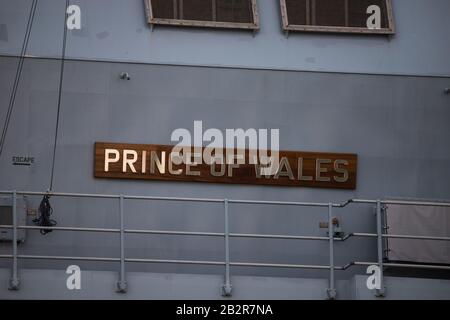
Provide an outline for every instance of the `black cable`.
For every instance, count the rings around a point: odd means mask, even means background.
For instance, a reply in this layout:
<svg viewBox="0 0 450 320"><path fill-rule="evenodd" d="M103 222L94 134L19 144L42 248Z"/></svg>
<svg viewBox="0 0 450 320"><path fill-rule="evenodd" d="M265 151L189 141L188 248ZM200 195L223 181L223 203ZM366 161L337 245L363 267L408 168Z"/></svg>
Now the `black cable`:
<svg viewBox="0 0 450 320"><path fill-rule="evenodd" d="M66 52L67 27L67 13L66 11L69 6L69 0L66 0L66 5L64 9L64 29L63 38L61 66L59 83L58 96L58 100L57 113L55 130L53 150L52 165L49 190L52 190L54 177L54 173L56 153L57 140L58 136L59 127L60 109L61 105L62 89L64 73L64 69Z"/></svg>
<svg viewBox="0 0 450 320"><path fill-rule="evenodd" d="M22 45L21 52L13 86L10 97L9 104L2 133L0 140L0 156L1 156L5 142L10 120L13 110L15 103L16 96L19 83L22 72L24 62L32 27L35 15L37 4L37 0L33 0L30 10L23 43Z"/></svg>
<svg viewBox="0 0 450 320"><path fill-rule="evenodd" d="M52 227L56 225L56 221L51 219L50 216L52 215L53 211L49 201L50 197L50 195L46 194L48 195L45 195L40 204L39 209L39 216L35 219L33 221L37 226L48 227ZM53 231L52 230L46 229L41 229L40 232L43 236L44 235L48 233Z"/></svg>

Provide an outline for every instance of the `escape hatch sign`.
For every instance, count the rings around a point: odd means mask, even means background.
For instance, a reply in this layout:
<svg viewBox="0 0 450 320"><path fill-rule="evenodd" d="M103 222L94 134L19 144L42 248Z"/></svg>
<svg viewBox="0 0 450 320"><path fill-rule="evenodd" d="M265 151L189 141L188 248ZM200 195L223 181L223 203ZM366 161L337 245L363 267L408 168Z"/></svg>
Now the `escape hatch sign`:
<svg viewBox="0 0 450 320"><path fill-rule="evenodd" d="M251 150L240 150L242 157L235 157L239 153L239 149L214 149L202 147L185 147L177 149L169 145L135 144L96 142L95 147L94 175L98 178L129 179L201 182L238 184L244 184L307 187L350 189L356 189L357 154L290 151L279 151L276 160L276 165L271 167L269 162L262 163L258 162L258 153ZM234 161L228 161L228 155L233 155ZM208 161L203 156L208 153L211 157Z"/></svg>

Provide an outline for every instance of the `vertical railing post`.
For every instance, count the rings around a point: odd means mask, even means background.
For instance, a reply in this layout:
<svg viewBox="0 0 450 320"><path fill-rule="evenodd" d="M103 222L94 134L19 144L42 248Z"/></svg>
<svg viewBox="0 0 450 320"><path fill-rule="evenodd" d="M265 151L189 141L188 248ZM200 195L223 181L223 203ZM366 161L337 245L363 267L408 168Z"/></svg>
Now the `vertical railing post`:
<svg viewBox="0 0 450 320"><path fill-rule="evenodd" d="M379 297L383 297L385 296L385 292L383 272L383 235L382 214L382 210L381 201L377 200L376 210L377 228L377 249L378 261L380 282L380 288L376 290L376 296Z"/></svg>
<svg viewBox="0 0 450 320"><path fill-rule="evenodd" d="M12 246L13 254L13 258L12 275L10 279L9 286L9 290L19 290L20 282L18 276L18 259L17 236L17 231L18 227L17 216L17 193L14 189L12 196L12 209L13 231L13 241Z"/></svg>
<svg viewBox="0 0 450 320"><path fill-rule="evenodd" d="M387 210L387 206L383 204L381 206L382 219L383 227L383 234L387 234L389 228L387 224L387 220L386 216ZM388 259L389 251L389 242L388 238L384 237L383 238L383 255L384 259Z"/></svg>
<svg viewBox="0 0 450 320"><path fill-rule="evenodd" d="M229 211L228 213L229 206L228 199L224 199L224 220L225 226L224 225L225 254L225 280L224 284L222 288L222 295L225 296L231 296L232 292L232 288L230 278L230 255L229 250L230 252L229 243Z"/></svg>
<svg viewBox="0 0 450 320"><path fill-rule="evenodd" d="M333 225L332 206L333 208L332 203L328 203L328 225L329 247L329 265L330 269L329 280L329 287L327 290L328 299L332 300L336 299L335 279L335 275L334 254L334 229Z"/></svg>
<svg viewBox="0 0 450 320"><path fill-rule="evenodd" d="M119 201L120 205L120 269L119 280L117 284L118 290L116 290L120 293L126 293L127 289L127 284L125 278L125 245L124 216L124 196L120 195Z"/></svg>

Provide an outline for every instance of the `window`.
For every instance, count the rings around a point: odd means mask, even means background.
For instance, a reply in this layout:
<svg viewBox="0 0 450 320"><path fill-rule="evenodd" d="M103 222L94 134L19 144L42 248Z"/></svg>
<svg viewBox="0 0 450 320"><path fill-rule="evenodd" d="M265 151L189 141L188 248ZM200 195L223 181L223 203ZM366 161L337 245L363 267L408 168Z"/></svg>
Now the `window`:
<svg viewBox="0 0 450 320"><path fill-rule="evenodd" d="M223 28L257 30L259 27L259 21L257 11L256 0L145 0L148 22L153 25L157 24L162 25L187 26Z"/></svg>
<svg viewBox="0 0 450 320"><path fill-rule="evenodd" d="M350 33L391 34L395 33L391 0L280 0L283 25L285 31L337 32ZM367 13L370 6L377 6L380 10L376 13L372 9ZM368 20L372 23L375 21L371 17L379 17L376 24L368 24Z"/></svg>

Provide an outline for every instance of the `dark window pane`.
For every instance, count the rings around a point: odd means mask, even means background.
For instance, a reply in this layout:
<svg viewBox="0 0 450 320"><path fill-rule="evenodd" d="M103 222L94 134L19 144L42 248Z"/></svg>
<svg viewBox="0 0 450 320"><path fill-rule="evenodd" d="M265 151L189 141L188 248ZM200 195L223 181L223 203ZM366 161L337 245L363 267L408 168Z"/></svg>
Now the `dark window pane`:
<svg viewBox="0 0 450 320"><path fill-rule="evenodd" d="M309 25L313 26L354 27L366 28L368 19L367 8L371 5L378 5L381 10L381 28L389 28L386 0L285 0L288 20L288 25Z"/></svg>
<svg viewBox="0 0 450 320"><path fill-rule="evenodd" d="M153 15L154 17L158 18L169 19L173 19L174 17L174 1L170 0L151 0Z"/></svg>
<svg viewBox="0 0 450 320"><path fill-rule="evenodd" d="M182 16L178 17L187 20L208 21L212 21L212 0L183 0L177 2L182 2L182 5L180 5L180 15L182 12Z"/></svg>
<svg viewBox="0 0 450 320"><path fill-rule="evenodd" d="M286 0L288 23L294 25L305 25L307 24L307 20L306 15L307 17L306 8L306 2L310 0Z"/></svg>
<svg viewBox="0 0 450 320"><path fill-rule="evenodd" d="M253 16L252 5L251 1L247 0L216 0L217 21L228 22L253 23Z"/></svg>
<svg viewBox="0 0 450 320"><path fill-rule="evenodd" d="M345 0L315 0L315 25L324 26L345 26ZM314 6L314 1L312 1L312 5ZM312 20L314 22L314 16Z"/></svg>
<svg viewBox="0 0 450 320"><path fill-rule="evenodd" d="M154 18L179 19L201 21L239 22L244 23L254 23L253 19L252 0L151 0Z"/></svg>
<svg viewBox="0 0 450 320"><path fill-rule="evenodd" d="M367 27L367 19L369 16L366 12L368 7L371 5L378 5L381 9L381 28L388 28L387 10L386 1L384 0L349 0L349 25L353 27Z"/></svg>

